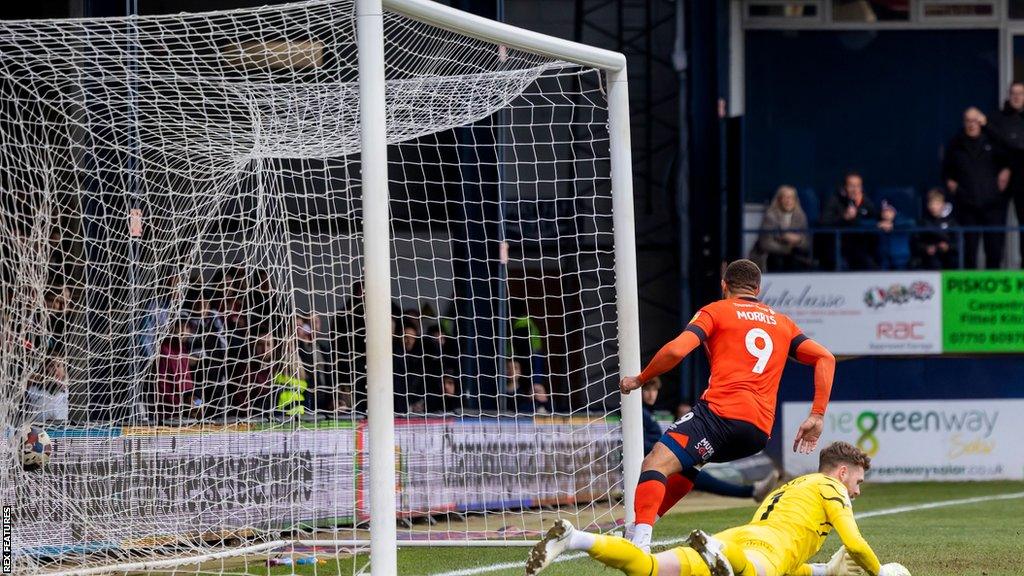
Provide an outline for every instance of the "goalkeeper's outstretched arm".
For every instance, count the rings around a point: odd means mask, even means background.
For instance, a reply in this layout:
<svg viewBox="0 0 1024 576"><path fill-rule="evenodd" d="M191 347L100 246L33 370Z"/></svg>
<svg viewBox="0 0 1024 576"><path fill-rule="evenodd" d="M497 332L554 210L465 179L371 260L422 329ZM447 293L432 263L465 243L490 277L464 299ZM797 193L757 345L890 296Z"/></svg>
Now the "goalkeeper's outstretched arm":
<svg viewBox="0 0 1024 576"><path fill-rule="evenodd" d="M853 559L847 552L845 546L841 546L833 555L827 563L821 564L804 564L794 571L787 576L861 576L867 573Z"/></svg>
<svg viewBox="0 0 1024 576"><path fill-rule="evenodd" d="M804 564L786 576L862 576L870 574L854 560L847 552L843 545L831 558L827 564ZM877 576L909 576L909 570L897 563L891 563L880 566Z"/></svg>
<svg viewBox="0 0 1024 576"><path fill-rule="evenodd" d="M872 576L878 576L881 566L876 555L858 529L851 509L845 506L837 510L838 505L832 505L828 515L833 526L843 543L852 559Z"/></svg>

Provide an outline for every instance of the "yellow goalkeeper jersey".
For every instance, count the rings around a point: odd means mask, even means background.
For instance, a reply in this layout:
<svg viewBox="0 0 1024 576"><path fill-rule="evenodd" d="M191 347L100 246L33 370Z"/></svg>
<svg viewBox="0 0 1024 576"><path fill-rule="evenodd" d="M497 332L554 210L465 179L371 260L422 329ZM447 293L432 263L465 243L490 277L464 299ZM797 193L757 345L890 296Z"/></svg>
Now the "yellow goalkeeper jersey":
<svg viewBox="0 0 1024 576"><path fill-rule="evenodd" d="M877 574L881 566L877 557L860 533L854 519L851 502L845 487L841 482L827 475L816 473L799 477L773 491L763 502L747 525L727 530L715 536L721 539L734 542L746 549L759 551L773 563L780 574L792 573L816 554L831 530L835 529L855 561L872 574Z"/></svg>

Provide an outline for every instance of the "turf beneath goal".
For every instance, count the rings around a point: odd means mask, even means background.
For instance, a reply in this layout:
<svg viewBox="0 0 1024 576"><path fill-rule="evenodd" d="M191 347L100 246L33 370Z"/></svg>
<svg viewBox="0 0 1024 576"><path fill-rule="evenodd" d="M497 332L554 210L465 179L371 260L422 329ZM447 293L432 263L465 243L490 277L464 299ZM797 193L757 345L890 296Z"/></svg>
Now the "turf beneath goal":
<svg viewBox="0 0 1024 576"><path fill-rule="evenodd" d="M1024 482L991 482L987 483L944 483L868 484L854 506L856 513L878 512L882 514L859 519L861 530L883 562L897 561L907 566L915 576L1020 576L1024 571ZM412 548L399 550L399 574L407 575L469 576L479 574L499 576L522 575L527 548ZM687 513L685 499L679 507L684 511L668 515L656 526L655 541L680 540L694 528L716 531L747 522L755 506L738 499L736 508ZM251 572L273 576L293 574L322 576L352 574L354 566L365 566L366 558L362 556L315 567L277 568ZM587 558L579 558L555 564L544 573L551 576L611 575L618 573ZM928 509L893 510L903 508L973 498L983 498L1015 494L1015 498L964 503ZM834 534L829 537L816 561L824 561L840 544ZM656 551L670 546L655 546Z"/></svg>

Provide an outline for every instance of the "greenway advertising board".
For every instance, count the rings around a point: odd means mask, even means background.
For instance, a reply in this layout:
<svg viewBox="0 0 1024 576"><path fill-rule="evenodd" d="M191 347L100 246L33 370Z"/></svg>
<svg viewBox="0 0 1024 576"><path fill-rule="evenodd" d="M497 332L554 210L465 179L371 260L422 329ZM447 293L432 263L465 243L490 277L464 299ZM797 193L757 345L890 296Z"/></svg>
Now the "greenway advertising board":
<svg viewBox="0 0 1024 576"><path fill-rule="evenodd" d="M948 353L1024 352L1024 271L948 271L942 275L943 350Z"/></svg>
<svg viewBox="0 0 1024 576"><path fill-rule="evenodd" d="M942 352L942 331L941 278L938 272L898 272L886 273L768 274L762 280L761 299L770 306L792 318L807 336L821 343L834 353L841 355L883 355L938 354Z"/></svg>
<svg viewBox="0 0 1024 576"><path fill-rule="evenodd" d="M830 403L819 448L833 441L842 440L858 446L872 457L870 480L885 482L939 480L967 480L1024 479L1024 450L1019 449L1024 434L1024 420L1018 416L1024 408L1024 399L991 399L986 400L863 401L853 402L839 401ZM783 447L792 444L797 428L809 412L811 403L783 403ZM818 450L808 456L784 450L784 467L788 474L799 475L817 470Z"/></svg>

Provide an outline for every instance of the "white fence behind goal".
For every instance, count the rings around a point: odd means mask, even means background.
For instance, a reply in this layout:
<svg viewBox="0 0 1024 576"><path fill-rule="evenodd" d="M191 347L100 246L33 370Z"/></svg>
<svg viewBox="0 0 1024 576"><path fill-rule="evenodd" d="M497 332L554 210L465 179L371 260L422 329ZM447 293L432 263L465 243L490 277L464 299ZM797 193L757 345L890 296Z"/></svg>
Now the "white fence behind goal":
<svg viewBox="0 0 1024 576"><path fill-rule="evenodd" d="M619 375L640 371L625 61L621 56L491 22L420 0L365 1L330 0L206 14L0 23L0 347L0 500L13 511L14 573L125 573L141 570L238 574L257 571L271 558L330 558L317 573L395 573L394 546L530 544L557 517L606 531L628 516L641 453L638 394L619 399ZM18 431L28 423L46 430L54 442L50 463L39 471L22 469ZM372 64L382 46L384 66Z"/></svg>

